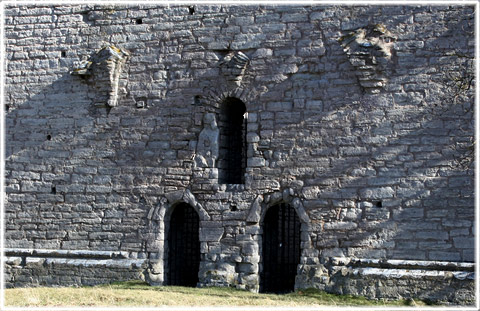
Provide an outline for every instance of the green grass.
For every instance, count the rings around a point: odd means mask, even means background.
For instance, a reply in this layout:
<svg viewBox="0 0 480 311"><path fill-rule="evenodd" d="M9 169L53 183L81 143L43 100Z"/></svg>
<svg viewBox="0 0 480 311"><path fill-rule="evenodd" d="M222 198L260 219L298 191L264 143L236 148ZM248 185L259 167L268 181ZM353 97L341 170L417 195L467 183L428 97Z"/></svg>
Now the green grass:
<svg viewBox="0 0 480 311"><path fill-rule="evenodd" d="M324 305L335 306L425 306L422 302L413 300L381 301L368 300L362 297L355 297L347 295L338 295L330 294L314 289L301 290L296 292L282 295L270 294L258 294L236 289L222 287L193 288L174 286L155 287L139 281L129 281L92 287L32 288L17 288L5 290L5 305L18 307L73 306L199 306L316 306Z"/></svg>

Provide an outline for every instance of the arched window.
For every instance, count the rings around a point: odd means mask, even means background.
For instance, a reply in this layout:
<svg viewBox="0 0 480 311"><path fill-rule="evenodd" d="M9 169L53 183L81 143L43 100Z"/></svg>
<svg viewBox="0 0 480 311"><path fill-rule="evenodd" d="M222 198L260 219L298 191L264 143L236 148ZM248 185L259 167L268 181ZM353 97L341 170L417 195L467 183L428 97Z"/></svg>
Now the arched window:
<svg viewBox="0 0 480 311"><path fill-rule="evenodd" d="M174 285L195 287L198 282L198 276L200 260L199 225L199 218L198 214L193 207L186 203L181 203L174 207L170 220L168 236L168 258L167 285Z"/></svg>
<svg viewBox="0 0 480 311"><path fill-rule="evenodd" d="M218 126L220 131L218 167L219 173L219 183L228 184L243 184L246 165L247 154L246 141L246 120L244 116L246 112L245 104L237 98L230 97L225 99L221 106Z"/></svg>
<svg viewBox="0 0 480 311"><path fill-rule="evenodd" d="M260 291L264 292L283 293L290 292L294 290L297 267L300 262L301 248L301 238L300 234L301 225L300 220L294 209L288 204L282 203L272 206L267 211L263 223L262 252L262 264L263 268L260 275Z"/></svg>

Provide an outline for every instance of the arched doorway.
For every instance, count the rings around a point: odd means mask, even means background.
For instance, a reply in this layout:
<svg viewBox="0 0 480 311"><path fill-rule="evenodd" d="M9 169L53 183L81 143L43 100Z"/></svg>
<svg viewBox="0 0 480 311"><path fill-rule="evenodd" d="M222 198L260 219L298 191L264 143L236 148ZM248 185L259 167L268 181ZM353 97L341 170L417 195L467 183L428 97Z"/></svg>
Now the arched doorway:
<svg viewBox="0 0 480 311"><path fill-rule="evenodd" d="M300 220L294 209L289 204L281 203L268 208L263 223L262 252L262 258L263 268L260 277L260 291L264 292L283 293L290 292L294 290L297 267L300 261L301 249L300 245L301 241L301 237L300 233L301 225Z"/></svg>
<svg viewBox="0 0 480 311"><path fill-rule="evenodd" d="M168 261L167 284L172 285L186 286L195 287L198 282L198 275L200 259L199 224L199 216L192 206L186 203L179 203L174 209L171 215L168 234Z"/></svg>

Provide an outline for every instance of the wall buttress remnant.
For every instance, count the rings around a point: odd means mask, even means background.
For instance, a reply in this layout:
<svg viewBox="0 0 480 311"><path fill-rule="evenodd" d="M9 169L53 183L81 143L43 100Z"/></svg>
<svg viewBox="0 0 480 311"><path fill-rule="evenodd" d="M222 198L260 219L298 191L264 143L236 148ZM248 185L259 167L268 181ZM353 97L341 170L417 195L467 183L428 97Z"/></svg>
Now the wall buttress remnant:
<svg viewBox="0 0 480 311"><path fill-rule="evenodd" d="M199 254L186 284L200 286L229 286L255 291L275 291L272 268L288 264L292 277L281 291L312 287L335 293L362 295L371 298L420 298L452 304L474 303L474 183L473 156L474 50L474 5L437 6L219 5L8 5L5 9L6 68L5 77L5 208L6 286L87 285L139 278L156 285L184 284L178 267L185 263L171 254ZM270 251L275 248L288 250L274 263ZM276 240L276 231L293 238ZM186 245L195 245L195 249L178 251Z"/></svg>
<svg viewBox="0 0 480 311"><path fill-rule="evenodd" d="M384 72L392 56L391 50L393 46L394 39L392 35L383 24L377 24L358 29L343 36L339 40L345 52L348 56L351 64L355 69L355 73L361 86L370 93L379 93L381 88L385 87L387 80L386 76Z"/></svg>
<svg viewBox="0 0 480 311"><path fill-rule="evenodd" d="M117 104L119 82L119 78L129 53L112 45L104 47L97 52L88 59L79 63L71 73L75 75L83 76L87 77L94 76L94 80L95 88L99 90L107 93L107 106L111 107L115 107Z"/></svg>

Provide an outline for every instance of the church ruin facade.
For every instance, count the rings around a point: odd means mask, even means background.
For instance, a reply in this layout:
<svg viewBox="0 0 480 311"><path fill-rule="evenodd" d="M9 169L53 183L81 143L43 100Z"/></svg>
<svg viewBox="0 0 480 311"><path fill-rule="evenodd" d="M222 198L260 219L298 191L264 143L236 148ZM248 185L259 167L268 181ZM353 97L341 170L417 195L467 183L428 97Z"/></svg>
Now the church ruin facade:
<svg viewBox="0 0 480 311"><path fill-rule="evenodd" d="M474 302L475 219L473 147L474 127L474 5L401 6L261 5L23 5L7 4L4 11L6 52L5 89L5 281L7 286L56 285L90 285L120 280L143 279L154 285L227 286L262 292L283 292L312 287L335 293L361 295L371 298L420 298L466 305Z"/></svg>

